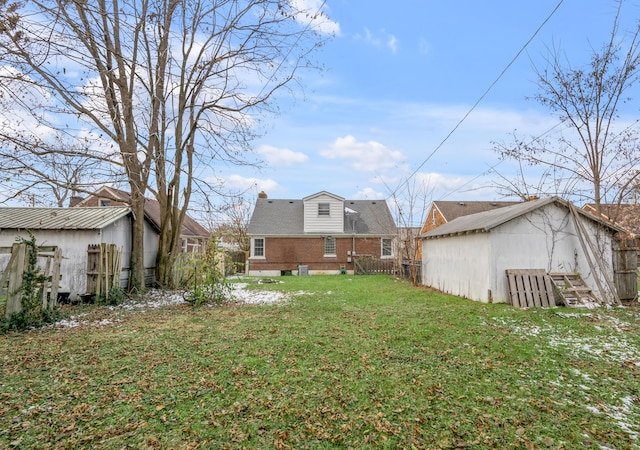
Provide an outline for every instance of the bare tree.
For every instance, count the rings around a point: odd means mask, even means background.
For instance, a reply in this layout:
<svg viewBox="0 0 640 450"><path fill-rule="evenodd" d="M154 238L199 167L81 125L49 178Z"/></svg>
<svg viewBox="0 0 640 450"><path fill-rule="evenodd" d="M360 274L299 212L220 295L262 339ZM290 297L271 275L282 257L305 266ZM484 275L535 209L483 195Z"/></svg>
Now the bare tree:
<svg viewBox="0 0 640 450"><path fill-rule="evenodd" d="M416 271L417 266L413 263L416 258L416 246L420 244L417 239L420 229L424 223L429 206L432 200L432 188L423 180L412 177L400 183L401 190L393 190L390 199L393 205L395 220L397 227L397 255L402 265L408 264L409 277L413 285L418 284L418 275Z"/></svg>
<svg viewBox="0 0 640 450"><path fill-rule="evenodd" d="M566 128L552 146L547 140L535 139L528 142L516 139L513 145L503 144L495 147L501 156L530 164L551 167L555 173L566 173L561 178L569 177L590 187L588 195L599 213L602 200L617 200L624 197L632 185L636 184L640 173L637 169L640 157L637 147L638 133L636 120L630 124L618 123L620 108L628 99L629 92L638 79L640 67L640 26L623 39L618 30L622 4L619 2L610 37L600 51L593 49L590 61L585 67L575 68L559 50L552 51L544 69L535 68L538 80L539 93L534 98L558 116Z"/></svg>
<svg viewBox="0 0 640 450"><path fill-rule="evenodd" d="M31 119L58 131L70 121L79 122L91 132L101 150L88 153L87 157L105 160L121 169L129 183L132 207L135 217L132 243L131 286L138 290L143 288L143 224L145 191L150 190L161 204L162 215L156 277L161 284L170 285L174 259L179 252L181 227L192 196L198 167L212 166L218 161L243 163L261 113L270 112L275 94L283 89L295 89L299 69L310 66L309 54L322 41L315 28L322 18L319 11L299 11L291 1L273 0L99 0L95 2L76 0L36 0L28 3L20 17L1 30L0 48L5 54L5 63L12 68L5 80L10 80L15 90L38 89L45 93L44 101L28 106ZM111 156L105 149L111 142L117 151ZM19 99L15 103L23 106L27 101Z"/></svg>
<svg viewBox="0 0 640 450"><path fill-rule="evenodd" d="M250 252L250 239L247 234L248 227L251 216L252 204L242 197L232 197L226 201L224 205L219 212L222 222L213 228L213 233L217 235L229 243L236 245L241 251Z"/></svg>

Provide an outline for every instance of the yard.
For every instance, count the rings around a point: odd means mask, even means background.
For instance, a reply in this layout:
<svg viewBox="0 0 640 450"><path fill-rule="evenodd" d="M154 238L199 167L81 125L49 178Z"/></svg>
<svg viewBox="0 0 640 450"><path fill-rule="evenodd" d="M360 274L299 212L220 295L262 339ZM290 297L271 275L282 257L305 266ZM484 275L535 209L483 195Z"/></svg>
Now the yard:
<svg viewBox="0 0 640 450"><path fill-rule="evenodd" d="M640 449L640 308L595 309L517 309L506 305L484 304L438 294L386 276L345 276L279 277L283 283L249 284L238 292L238 303L195 309L170 297L150 299L147 307L74 307L73 317L51 329L0 336L0 448L458 448L557 448ZM245 290L269 292L248 296Z"/></svg>

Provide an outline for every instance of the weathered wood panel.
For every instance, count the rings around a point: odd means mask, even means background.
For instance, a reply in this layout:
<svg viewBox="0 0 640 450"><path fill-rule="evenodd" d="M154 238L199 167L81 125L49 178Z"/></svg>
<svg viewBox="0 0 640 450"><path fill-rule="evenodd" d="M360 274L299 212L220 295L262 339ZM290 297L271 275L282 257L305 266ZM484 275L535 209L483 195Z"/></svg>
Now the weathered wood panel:
<svg viewBox="0 0 640 450"><path fill-rule="evenodd" d="M543 307L556 306L556 304L553 286L544 269L507 269L506 271L510 295L510 301L513 306L524 308L533 307Z"/></svg>
<svg viewBox="0 0 640 450"><path fill-rule="evenodd" d="M621 301L632 301L636 299L638 295L638 277L637 273L638 265L638 250L636 240L625 240L617 241L614 247L614 256L613 260L614 268L614 283Z"/></svg>

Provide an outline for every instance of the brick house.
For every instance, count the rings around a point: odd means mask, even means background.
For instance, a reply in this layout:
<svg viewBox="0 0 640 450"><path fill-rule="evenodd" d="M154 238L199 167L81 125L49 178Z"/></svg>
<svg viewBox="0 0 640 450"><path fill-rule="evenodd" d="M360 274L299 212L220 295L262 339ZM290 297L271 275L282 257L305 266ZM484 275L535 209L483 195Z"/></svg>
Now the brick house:
<svg viewBox="0 0 640 450"><path fill-rule="evenodd" d="M270 199L262 192L257 201L247 229L251 244L247 273L256 276L275 276L287 273L298 274L337 274L343 272L353 273L355 258L366 256L379 259L393 259L395 255L393 243L397 233L396 225L385 200L349 200L325 191L300 199Z"/></svg>

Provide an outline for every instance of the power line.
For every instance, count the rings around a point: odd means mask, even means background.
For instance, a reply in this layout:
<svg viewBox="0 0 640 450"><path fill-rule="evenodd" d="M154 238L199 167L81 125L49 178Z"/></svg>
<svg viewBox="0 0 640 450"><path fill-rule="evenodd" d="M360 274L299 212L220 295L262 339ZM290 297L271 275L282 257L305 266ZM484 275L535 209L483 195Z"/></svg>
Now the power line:
<svg viewBox="0 0 640 450"><path fill-rule="evenodd" d="M538 34L541 30L561 6L564 0L560 0L552 11L538 27L532 35L504 68L497 77L447 135L433 150L427 157L393 192L390 196L394 196L403 186L407 184L409 180L415 176L424 166L440 149L457 130L468 117L476 108L503 76L507 71L515 62Z"/></svg>

